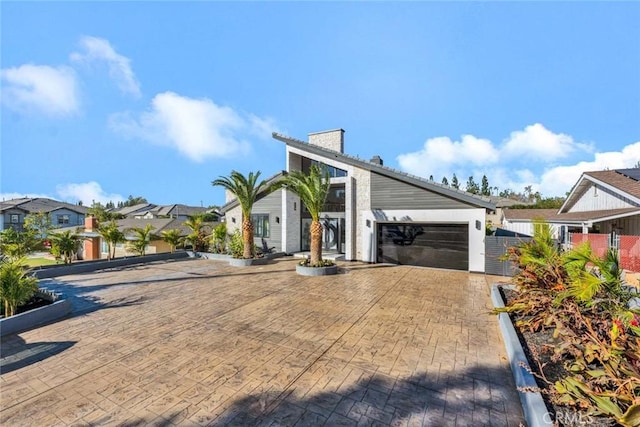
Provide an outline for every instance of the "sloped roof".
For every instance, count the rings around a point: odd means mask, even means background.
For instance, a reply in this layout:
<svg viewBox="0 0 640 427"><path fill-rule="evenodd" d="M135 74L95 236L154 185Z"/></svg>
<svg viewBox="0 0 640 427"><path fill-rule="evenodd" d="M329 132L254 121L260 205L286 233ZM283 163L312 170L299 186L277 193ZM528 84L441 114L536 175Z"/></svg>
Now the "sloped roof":
<svg viewBox="0 0 640 427"><path fill-rule="evenodd" d="M141 204L136 204L132 206L125 206L120 208L112 209L110 212L121 214L126 216L143 211L154 209L157 205L149 203L139 203Z"/></svg>
<svg viewBox="0 0 640 427"><path fill-rule="evenodd" d="M640 171L637 167L636 169L626 169L590 172L585 172L585 174L611 186L623 192L640 199L640 180L632 178L633 174L625 174L625 172L636 171Z"/></svg>
<svg viewBox="0 0 640 427"><path fill-rule="evenodd" d="M0 211L4 211L8 209L13 209L18 208L30 213L49 213L59 209L67 209L74 212L82 214L86 214L88 210L86 207L59 201L47 198L19 198L21 199L16 199L0 202Z"/></svg>
<svg viewBox="0 0 640 427"><path fill-rule="evenodd" d="M628 199L637 202L640 207L640 181L638 181L638 168L632 169L625 169L598 171L584 172L570 191L569 195L558 212L565 212L570 209L591 186L595 183L607 187L613 191Z"/></svg>
<svg viewBox="0 0 640 427"><path fill-rule="evenodd" d="M380 174L444 196L459 200L465 203L480 207L494 210L496 208L495 204L487 197L476 195L460 190L391 168L377 164L335 151L331 150L300 140L274 132L272 135L274 139L284 142L286 145L300 149L320 156Z"/></svg>
<svg viewBox="0 0 640 427"><path fill-rule="evenodd" d="M623 208L619 209L615 209L595 211L589 211L566 213L560 213L555 209L504 209L504 218L511 222L526 222L541 218L552 223L578 223L595 221L595 222L627 216L640 215L640 208Z"/></svg>
<svg viewBox="0 0 640 427"><path fill-rule="evenodd" d="M191 206L180 204L173 204L171 205L167 205L157 206L150 211L157 215L161 216L180 215L186 215L188 216L200 213L206 212L208 208L197 206Z"/></svg>

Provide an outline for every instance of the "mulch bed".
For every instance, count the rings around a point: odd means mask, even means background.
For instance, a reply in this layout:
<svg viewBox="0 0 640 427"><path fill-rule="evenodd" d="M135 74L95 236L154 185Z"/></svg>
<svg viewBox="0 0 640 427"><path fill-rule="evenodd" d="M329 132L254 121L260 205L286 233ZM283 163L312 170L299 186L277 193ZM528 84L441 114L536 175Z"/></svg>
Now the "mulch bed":
<svg viewBox="0 0 640 427"><path fill-rule="evenodd" d="M541 377L540 367L535 361L534 354L538 354L538 359L544 367L544 377L553 384L567 374L562 361L554 362L551 358L553 351L554 340L552 330L548 329L533 333L519 330L515 323L518 319L518 313L510 313L510 317L535 377L539 388L543 390L549 387ZM600 427L620 426L615 421L598 417L590 416L583 412L578 412L569 407L556 405L550 401L547 394L542 393L542 397L548 409L558 426L571 427L587 426ZM500 288L505 305L509 305L517 294L515 290Z"/></svg>
<svg viewBox="0 0 640 427"><path fill-rule="evenodd" d="M46 298L38 295L34 295L31 299L26 302L25 304L18 306L16 313L17 314L23 313L27 311L53 304L53 302L50 298ZM1 314L4 318L4 308L1 308Z"/></svg>

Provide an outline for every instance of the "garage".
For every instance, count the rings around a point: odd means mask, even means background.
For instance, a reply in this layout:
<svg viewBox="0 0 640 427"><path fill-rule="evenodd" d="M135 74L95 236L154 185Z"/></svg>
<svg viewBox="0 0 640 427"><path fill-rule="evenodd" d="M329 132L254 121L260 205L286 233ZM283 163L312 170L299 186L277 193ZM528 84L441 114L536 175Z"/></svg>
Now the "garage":
<svg viewBox="0 0 640 427"><path fill-rule="evenodd" d="M377 223L377 262L440 268L469 271L469 228L468 223L450 224L409 222L411 223Z"/></svg>

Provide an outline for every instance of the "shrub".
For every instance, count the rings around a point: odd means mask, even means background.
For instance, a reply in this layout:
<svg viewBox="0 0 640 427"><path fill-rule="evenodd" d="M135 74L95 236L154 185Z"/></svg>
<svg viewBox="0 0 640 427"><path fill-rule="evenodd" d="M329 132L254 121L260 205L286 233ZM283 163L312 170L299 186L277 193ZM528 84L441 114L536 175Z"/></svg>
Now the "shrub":
<svg viewBox="0 0 640 427"><path fill-rule="evenodd" d="M503 311L518 313L516 325L532 332L548 329L553 332L553 341L545 344L542 350L551 355L549 360L561 370L551 380L547 378L548 362L542 362L539 354L532 352L539 369L538 377L546 387L544 391L554 404L574 407L589 414L606 416L625 426L640 426L640 311L632 308L632 301L639 296L623 282L616 252L611 250L601 258L593 254L588 243L563 253L556 247L544 227L537 228L533 240L510 249L507 256L521 268L513 280L517 287L517 296Z"/></svg>
<svg viewBox="0 0 640 427"><path fill-rule="evenodd" d="M33 277L27 276L27 271L24 265L24 259L2 259L0 266L0 298L3 303L5 316L9 317L15 314L18 306L29 300L37 290L37 279Z"/></svg>
<svg viewBox="0 0 640 427"><path fill-rule="evenodd" d="M222 222L215 227L212 234L212 245L213 249L212 249L214 253L226 253L227 249L227 227L226 223Z"/></svg>
<svg viewBox="0 0 640 427"><path fill-rule="evenodd" d="M228 246L229 253L235 258L242 258L244 251L244 246L242 234L240 230L236 229L233 233L229 235Z"/></svg>

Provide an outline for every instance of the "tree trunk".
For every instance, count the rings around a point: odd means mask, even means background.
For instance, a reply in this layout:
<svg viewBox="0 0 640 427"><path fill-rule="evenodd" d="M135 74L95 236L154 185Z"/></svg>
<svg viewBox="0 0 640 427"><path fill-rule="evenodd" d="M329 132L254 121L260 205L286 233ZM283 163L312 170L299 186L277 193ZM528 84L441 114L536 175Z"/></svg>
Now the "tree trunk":
<svg viewBox="0 0 640 427"><path fill-rule="evenodd" d="M315 265L322 260L322 241L323 227L319 221L312 221L310 228L310 236L311 240L310 247L311 252L310 259L311 264Z"/></svg>
<svg viewBox="0 0 640 427"><path fill-rule="evenodd" d="M243 218L242 228L243 234L243 242L244 246L243 251L243 258L247 259L249 258L253 258L254 234L254 228L250 218Z"/></svg>

